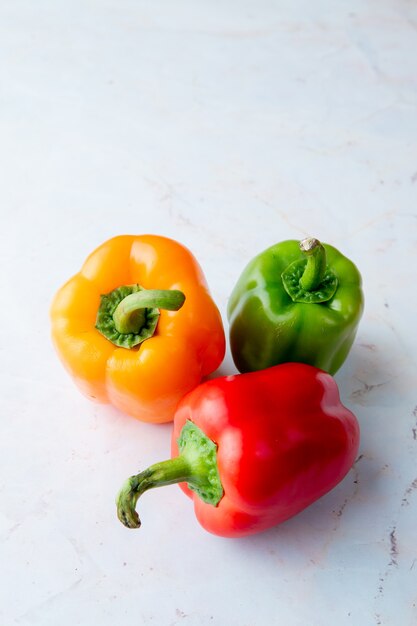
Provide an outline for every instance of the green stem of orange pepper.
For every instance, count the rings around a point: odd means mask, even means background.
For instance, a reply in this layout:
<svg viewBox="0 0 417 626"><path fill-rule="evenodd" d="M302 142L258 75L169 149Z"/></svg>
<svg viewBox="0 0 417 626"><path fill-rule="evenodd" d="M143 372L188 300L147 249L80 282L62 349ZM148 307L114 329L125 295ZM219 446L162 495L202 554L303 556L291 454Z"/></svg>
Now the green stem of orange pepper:
<svg viewBox="0 0 417 626"><path fill-rule="evenodd" d="M159 319L160 309L175 311L179 310L185 302L185 295L179 290L148 290L136 284L121 286L102 296L96 322L96 329L110 341L117 346L131 349L153 336Z"/></svg>
<svg viewBox="0 0 417 626"><path fill-rule="evenodd" d="M175 290L144 290L126 296L118 305L113 314L113 318L115 326L118 332L125 334L139 332L145 323L146 309L153 308L175 311L179 310L185 301L185 296L181 291Z"/></svg>

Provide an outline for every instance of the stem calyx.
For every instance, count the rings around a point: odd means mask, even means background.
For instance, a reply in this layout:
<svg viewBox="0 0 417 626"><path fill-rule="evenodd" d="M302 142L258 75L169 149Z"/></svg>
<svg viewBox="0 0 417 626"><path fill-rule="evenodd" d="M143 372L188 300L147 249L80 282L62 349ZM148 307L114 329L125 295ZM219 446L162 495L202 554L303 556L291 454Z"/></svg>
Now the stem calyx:
<svg viewBox="0 0 417 626"><path fill-rule="evenodd" d="M118 287L106 295L102 295L96 321L96 329L118 347L133 348L154 335L160 314L159 309L177 311L184 304L185 296L180 290L148 290L137 284Z"/></svg>
<svg viewBox="0 0 417 626"><path fill-rule="evenodd" d="M294 302L305 303L320 303L325 302L331 299L335 293L338 285L338 281L337 277L331 268L327 265L325 248L317 239L309 237L301 241L299 245L304 258L295 261L288 266L284 271L281 276L284 288Z"/></svg>
<svg viewBox="0 0 417 626"><path fill-rule="evenodd" d="M149 489L182 482L186 482L189 488L194 491L206 503L216 506L223 496L223 489L217 466L217 445L198 427L189 419L182 428L178 442L178 446L180 454L176 457L153 465L136 475L131 477L125 482L116 499L118 519L128 528L139 528L141 524L136 508L138 498Z"/></svg>

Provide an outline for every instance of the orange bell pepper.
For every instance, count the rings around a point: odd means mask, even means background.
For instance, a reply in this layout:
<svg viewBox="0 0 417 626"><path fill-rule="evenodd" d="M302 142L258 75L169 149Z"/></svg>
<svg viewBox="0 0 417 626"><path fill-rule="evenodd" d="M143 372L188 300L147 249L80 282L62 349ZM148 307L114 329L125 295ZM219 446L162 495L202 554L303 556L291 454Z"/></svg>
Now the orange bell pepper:
<svg viewBox="0 0 417 626"><path fill-rule="evenodd" d="M144 421L158 423L172 421L179 400L219 366L225 354L225 340L221 316L209 293L203 273L194 256L182 245L168 238L150 235L136 236L117 236L104 243L89 256L79 272L60 289L54 298L51 309L52 338L60 358L82 392L91 399L104 403L110 403L122 411Z"/></svg>

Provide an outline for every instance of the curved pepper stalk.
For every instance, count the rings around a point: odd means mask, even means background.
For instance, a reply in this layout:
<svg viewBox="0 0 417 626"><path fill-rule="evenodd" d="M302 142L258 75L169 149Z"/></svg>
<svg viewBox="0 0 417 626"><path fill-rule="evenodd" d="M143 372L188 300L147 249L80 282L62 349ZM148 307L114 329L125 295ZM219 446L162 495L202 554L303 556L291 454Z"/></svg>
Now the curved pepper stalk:
<svg viewBox="0 0 417 626"><path fill-rule="evenodd" d="M184 482L188 484L189 489L194 490L204 502L216 506L223 495L223 489L218 472L216 455L217 447L195 424L188 420L182 430L178 443L180 454L175 458L155 464L144 471L128 479L123 486L118 495L116 501L119 520L128 528L139 528L141 524L139 517L135 509L138 498L146 491L153 488Z"/></svg>
<svg viewBox="0 0 417 626"><path fill-rule="evenodd" d="M172 311L178 311L183 305L185 301L185 295L179 290L147 290L138 284L118 287L106 295L102 295L96 319L96 328L99 332L116 346L127 348L132 348L152 337L155 333L161 309Z"/></svg>

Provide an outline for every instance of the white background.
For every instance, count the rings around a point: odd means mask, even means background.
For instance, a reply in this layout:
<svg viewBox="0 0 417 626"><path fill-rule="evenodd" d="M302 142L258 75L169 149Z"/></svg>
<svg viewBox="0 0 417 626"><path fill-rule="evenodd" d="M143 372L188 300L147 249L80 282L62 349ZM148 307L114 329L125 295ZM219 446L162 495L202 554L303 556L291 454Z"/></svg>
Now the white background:
<svg viewBox="0 0 417 626"><path fill-rule="evenodd" d="M1 0L0 5L0 156L1 268L0 599L1 625L86 626L121 624L255 626L413 625L417 623L417 366L416 362L417 162L417 7L410 0L293 1L46 1ZM356 413L362 428L361 457L342 484L299 516L259 536L237 540L220 539L203 531L194 518L192 504L176 486L148 492L141 501L142 530L128 532L115 518L114 496L126 476L168 455L171 426L147 426L106 406L94 405L80 395L60 364L50 343L48 309L55 290L78 269L90 251L109 237L126 233L156 233L176 238L192 250L203 267L213 295L224 318L229 294L248 259L276 241L313 235L337 247L358 264L364 278L366 309L352 353L336 377L344 403ZM236 372L228 352L219 374Z"/></svg>

